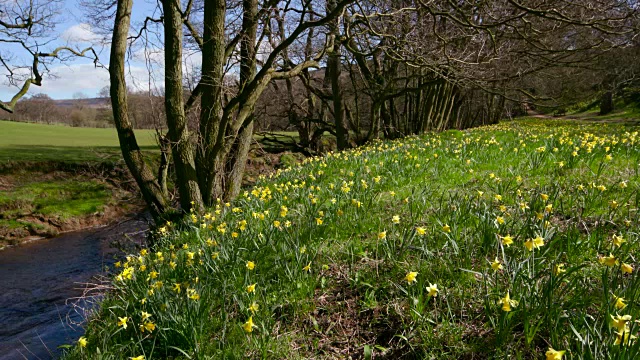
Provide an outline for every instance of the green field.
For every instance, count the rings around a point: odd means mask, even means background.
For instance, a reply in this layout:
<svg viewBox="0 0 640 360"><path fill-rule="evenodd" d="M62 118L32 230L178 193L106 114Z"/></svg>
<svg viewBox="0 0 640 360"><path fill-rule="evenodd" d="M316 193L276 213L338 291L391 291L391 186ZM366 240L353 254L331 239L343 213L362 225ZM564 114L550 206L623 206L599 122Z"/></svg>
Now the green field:
<svg viewBox="0 0 640 360"><path fill-rule="evenodd" d="M126 172L120 169L121 156L116 129L80 128L63 126L0 121L0 246L16 243L28 236L52 236L63 230L75 229L94 222L92 218L110 209L108 213L122 216L123 211L113 211L132 208L118 201L122 197L133 196L116 184L126 179ZM143 150L152 151L157 148L155 144L155 131L137 130L138 141ZM107 222L113 219L103 217L101 221Z"/></svg>
<svg viewBox="0 0 640 360"><path fill-rule="evenodd" d="M119 159L120 153L119 144L115 128L85 128L54 125L35 124L5 121L0 121L0 162L11 161L33 161L37 162L56 161L72 162L101 161ZM137 140L143 150L151 150L156 149L155 130L136 130Z"/></svg>
<svg viewBox="0 0 640 360"><path fill-rule="evenodd" d="M637 359L640 355L640 329L639 222L640 138L635 127L617 124L570 121L522 120L464 131L451 131L371 144L358 149L307 159L305 163L264 178L233 202L188 215L183 222L158 228L156 246L130 255L115 265L111 290L86 325L87 333L71 346L70 359L242 359L580 359Z"/></svg>

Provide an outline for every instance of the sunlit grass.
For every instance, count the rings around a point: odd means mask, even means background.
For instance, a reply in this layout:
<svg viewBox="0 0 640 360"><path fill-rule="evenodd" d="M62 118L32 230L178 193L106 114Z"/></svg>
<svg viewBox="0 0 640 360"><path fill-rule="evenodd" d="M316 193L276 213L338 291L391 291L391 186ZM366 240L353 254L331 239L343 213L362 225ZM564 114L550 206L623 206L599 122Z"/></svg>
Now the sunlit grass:
<svg viewBox="0 0 640 360"><path fill-rule="evenodd" d="M96 358L98 350L102 359L141 358L370 358L542 358L546 355L575 359L633 359L640 354L637 340L640 288L638 273L638 131L618 125L552 121L526 120L462 132L452 131L389 142L376 142L363 148L307 160L302 166L281 171L261 181L232 204L221 204L203 213L191 213L182 224L169 224L158 229L156 246L122 260L113 271L113 287L87 325L87 336L71 348L70 358Z"/></svg>

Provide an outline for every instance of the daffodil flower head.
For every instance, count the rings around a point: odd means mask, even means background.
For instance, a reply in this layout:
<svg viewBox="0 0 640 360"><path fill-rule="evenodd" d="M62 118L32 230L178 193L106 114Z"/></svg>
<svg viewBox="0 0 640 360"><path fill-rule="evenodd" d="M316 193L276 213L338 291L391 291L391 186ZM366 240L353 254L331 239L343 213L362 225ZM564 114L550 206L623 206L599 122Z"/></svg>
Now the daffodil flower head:
<svg viewBox="0 0 640 360"><path fill-rule="evenodd" d="M311 268L311 262L310 262L305 266L303 267L303 271L308 272L310 272Z"/></svg>
<svg viewBox="0 0 640 360"><path fill-rule="evenodd" d="M77 345L81 347L81 348L85 348L86 347L88 342L87 341L86 337L82 336L78 339L77 344Z"/></svg>
<svg viewBox="0 0 640 360"><path fill-rule="evenodd" d="M506 312L508 312L512 311L512 307L517 307L519 301L513 300L510 297L509 292L507 292L505 296L498 301L498 305L502 305L502 310Z"/></svg>
<svg viewBox="0 0 640 360"><path fill-rule="evenodd" d="M502 264L498 259L497 256L492 263L491 261L491 268L496 271L503 269L503 265Z"/></svg>
<svg viewBox="0 0 640 360"><path fill-rule="evenodd" d="M618 261L616 257L610 253L609 256L603 256L599 258L600 265L601 264L610 267L614 266L618 264Z"/></svg>
<svg viewBox="0 0 640 360"><path fill-rule="evenodd" d="M513 242L513 237L509 235L508 235L501 237L502 244L507 247L509 247Z"/></svg>
<svg viewBox="0 0 640 360"><path fill-rule="evenodd" d="M615 333L615 337L614 345L624 345L622 346L628 345L630 346L637 337L636 336L631 334L628 328L623 331L619 331Z"/></svg>
<svg viewBox="0 0 640 360"><path fill-rule="evenodd" d="M613 235L612 240L614 246L618 247L622 246L623 243L627 241L621 236L619 235Z"/></svg>
<svg viewBox="0 0 640 360"><path fill-rule="evenodd" d="M117 326L121 326L124 329L128 328L127 327L128 317L118 317L118 318Z"/></svg>
<svg viewBox="0 0 640 360"><path fill-rule="evenodd" d="M621 271L624 273L631 274L633 271L633 267L631 265L624 263L621 266Z"/></svg>
<svg viewBox="0 0 640 360"><path fill-rule="evenodd" d="M554 267L554 275L558 276L559 275L565 272L566 272L565 265L564 263L559 263L561 264L556 264Z"/></svg>
<svg viewBox="0 0 640 360"><path fill-rule="evenodd" d="M429 297L435 297L437 296L439 291L437 285L438 284L431 284L431 282L427 288Z"/></svg>
<svg viewBox="0 0 640 360"><path fill-rule="evenodd" d="M416 278L418 274L418 272L410 272L406 274L405 279L409 285L417 281Z"/></svg>
<svg viewBox="0 0 640 360"><path fill-rule="evenodd" d="M255 301L249 306L248 310L253 314L258 311L259 307L259 306Z"/></svg>
<svg viewBox="0 0 640 360"><path fill-rule="evenodd" d="M614 305L617 310L623 310L627 305L624 301L626 300L622 297L619 297L615 295L613 295L613 297L615 301L615 305Z"/></svg>
<svg viewBox="0 0 640 360"><path fill-rule="evenodd" d="M628 328L627 322L628 322L632 319L631 315L623 315L625 316L615 315L617 316L610 315L612 322L611 326L617 329L619 332L626 331Z"/></svg>
<svg viewBox="0 0 640 360"><path fill-rule="evenodd" d="M255 291L256 285L254 282L254 284L247 286L246 289L247 293L254 293Z"/></svg>
<svg viewBox="0 0 640 360"><path fill-rule="evenodd" d="M544 245L544 241L542 237L539 236L535 238L527 240L524 244L528 251L533 251L534 249L538 249L542 246Z"/></svg>
<svg viewBox="0 0 640 360"><path fill-rule="evenodd" d="M258 328L257 327L254 323L251 316L242 326L245 332L250 333L252 332L254 328Z"/></svg>
<svg viewBox="0 0 640 360"><path fill-rule="evenodd" d="M247 261L246 264L246 268L249 270L253 270L255 267L255 263L252 261Z"/></svg>
<svg viewBox="0 0 640 360"><path fill-rule="evenodd" d="M545 354L546 356L546 360L562 360L563 356L564 355L566 351L562 350L561 351L555 350L554 349L550 347Z"/></svg>

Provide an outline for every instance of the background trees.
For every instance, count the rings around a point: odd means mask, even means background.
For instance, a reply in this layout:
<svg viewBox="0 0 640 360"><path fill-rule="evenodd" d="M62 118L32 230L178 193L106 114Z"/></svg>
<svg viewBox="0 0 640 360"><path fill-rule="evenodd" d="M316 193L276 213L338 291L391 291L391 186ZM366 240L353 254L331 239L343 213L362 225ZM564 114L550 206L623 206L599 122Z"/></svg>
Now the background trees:
<svg viewBox="0 0 640 360"><path fill-rule="evenodd" d="M462 128L490 123L536 108L559 108L598 97L603 113L610 111L617 95L631 99L637 83L635 58L638 50L638 3L631 1L593 1L575 2L559 0L532 3L513 0L488 1L370 0L161 0L139 25L131 23L133 0L106 1L91 3L93 24L111 38L110 70L112 120L119 134L124 157L154 215L158 217L174 208L168 199L165 162L158 170L140 152L133 129L137 127L157 127L166 158L170 155L182 209L210 205L217 199L230 199L238 194L255 126L265 129L294 130L299 134L294 149L314 154L326 133L334 136L339 150L355 146L379 137L392 138L453 127ZM163 76L161 88L152 88L144 95L130 91L125 77L127 55L138 51L162 53L162 60L146 61L152 73ZM0 23L8 40L19 38L18 32L25 29L32 38L38 25L35 13L24 12ZM24 86L40 82L39 61L56 57L60 51L44 54L25 46L35 60ZM4 110L13 110L18 100L5 103ZM195 66L189 65L186 59L197 59Z"/></svg>

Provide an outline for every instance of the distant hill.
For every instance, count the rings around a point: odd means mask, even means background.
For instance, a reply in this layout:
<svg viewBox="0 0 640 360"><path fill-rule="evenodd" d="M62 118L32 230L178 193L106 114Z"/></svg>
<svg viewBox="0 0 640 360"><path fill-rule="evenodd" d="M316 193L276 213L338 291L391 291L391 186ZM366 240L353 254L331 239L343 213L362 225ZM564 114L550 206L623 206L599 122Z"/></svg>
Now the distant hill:
<svg viewBox="0 0 640 360"><path fill-rule="evenodd" d="M63 107L83 107L100 109L101 108L106 108L110 106L110 98L85 98L83 99L69 99L53 100L56 106Z"/></svg>

